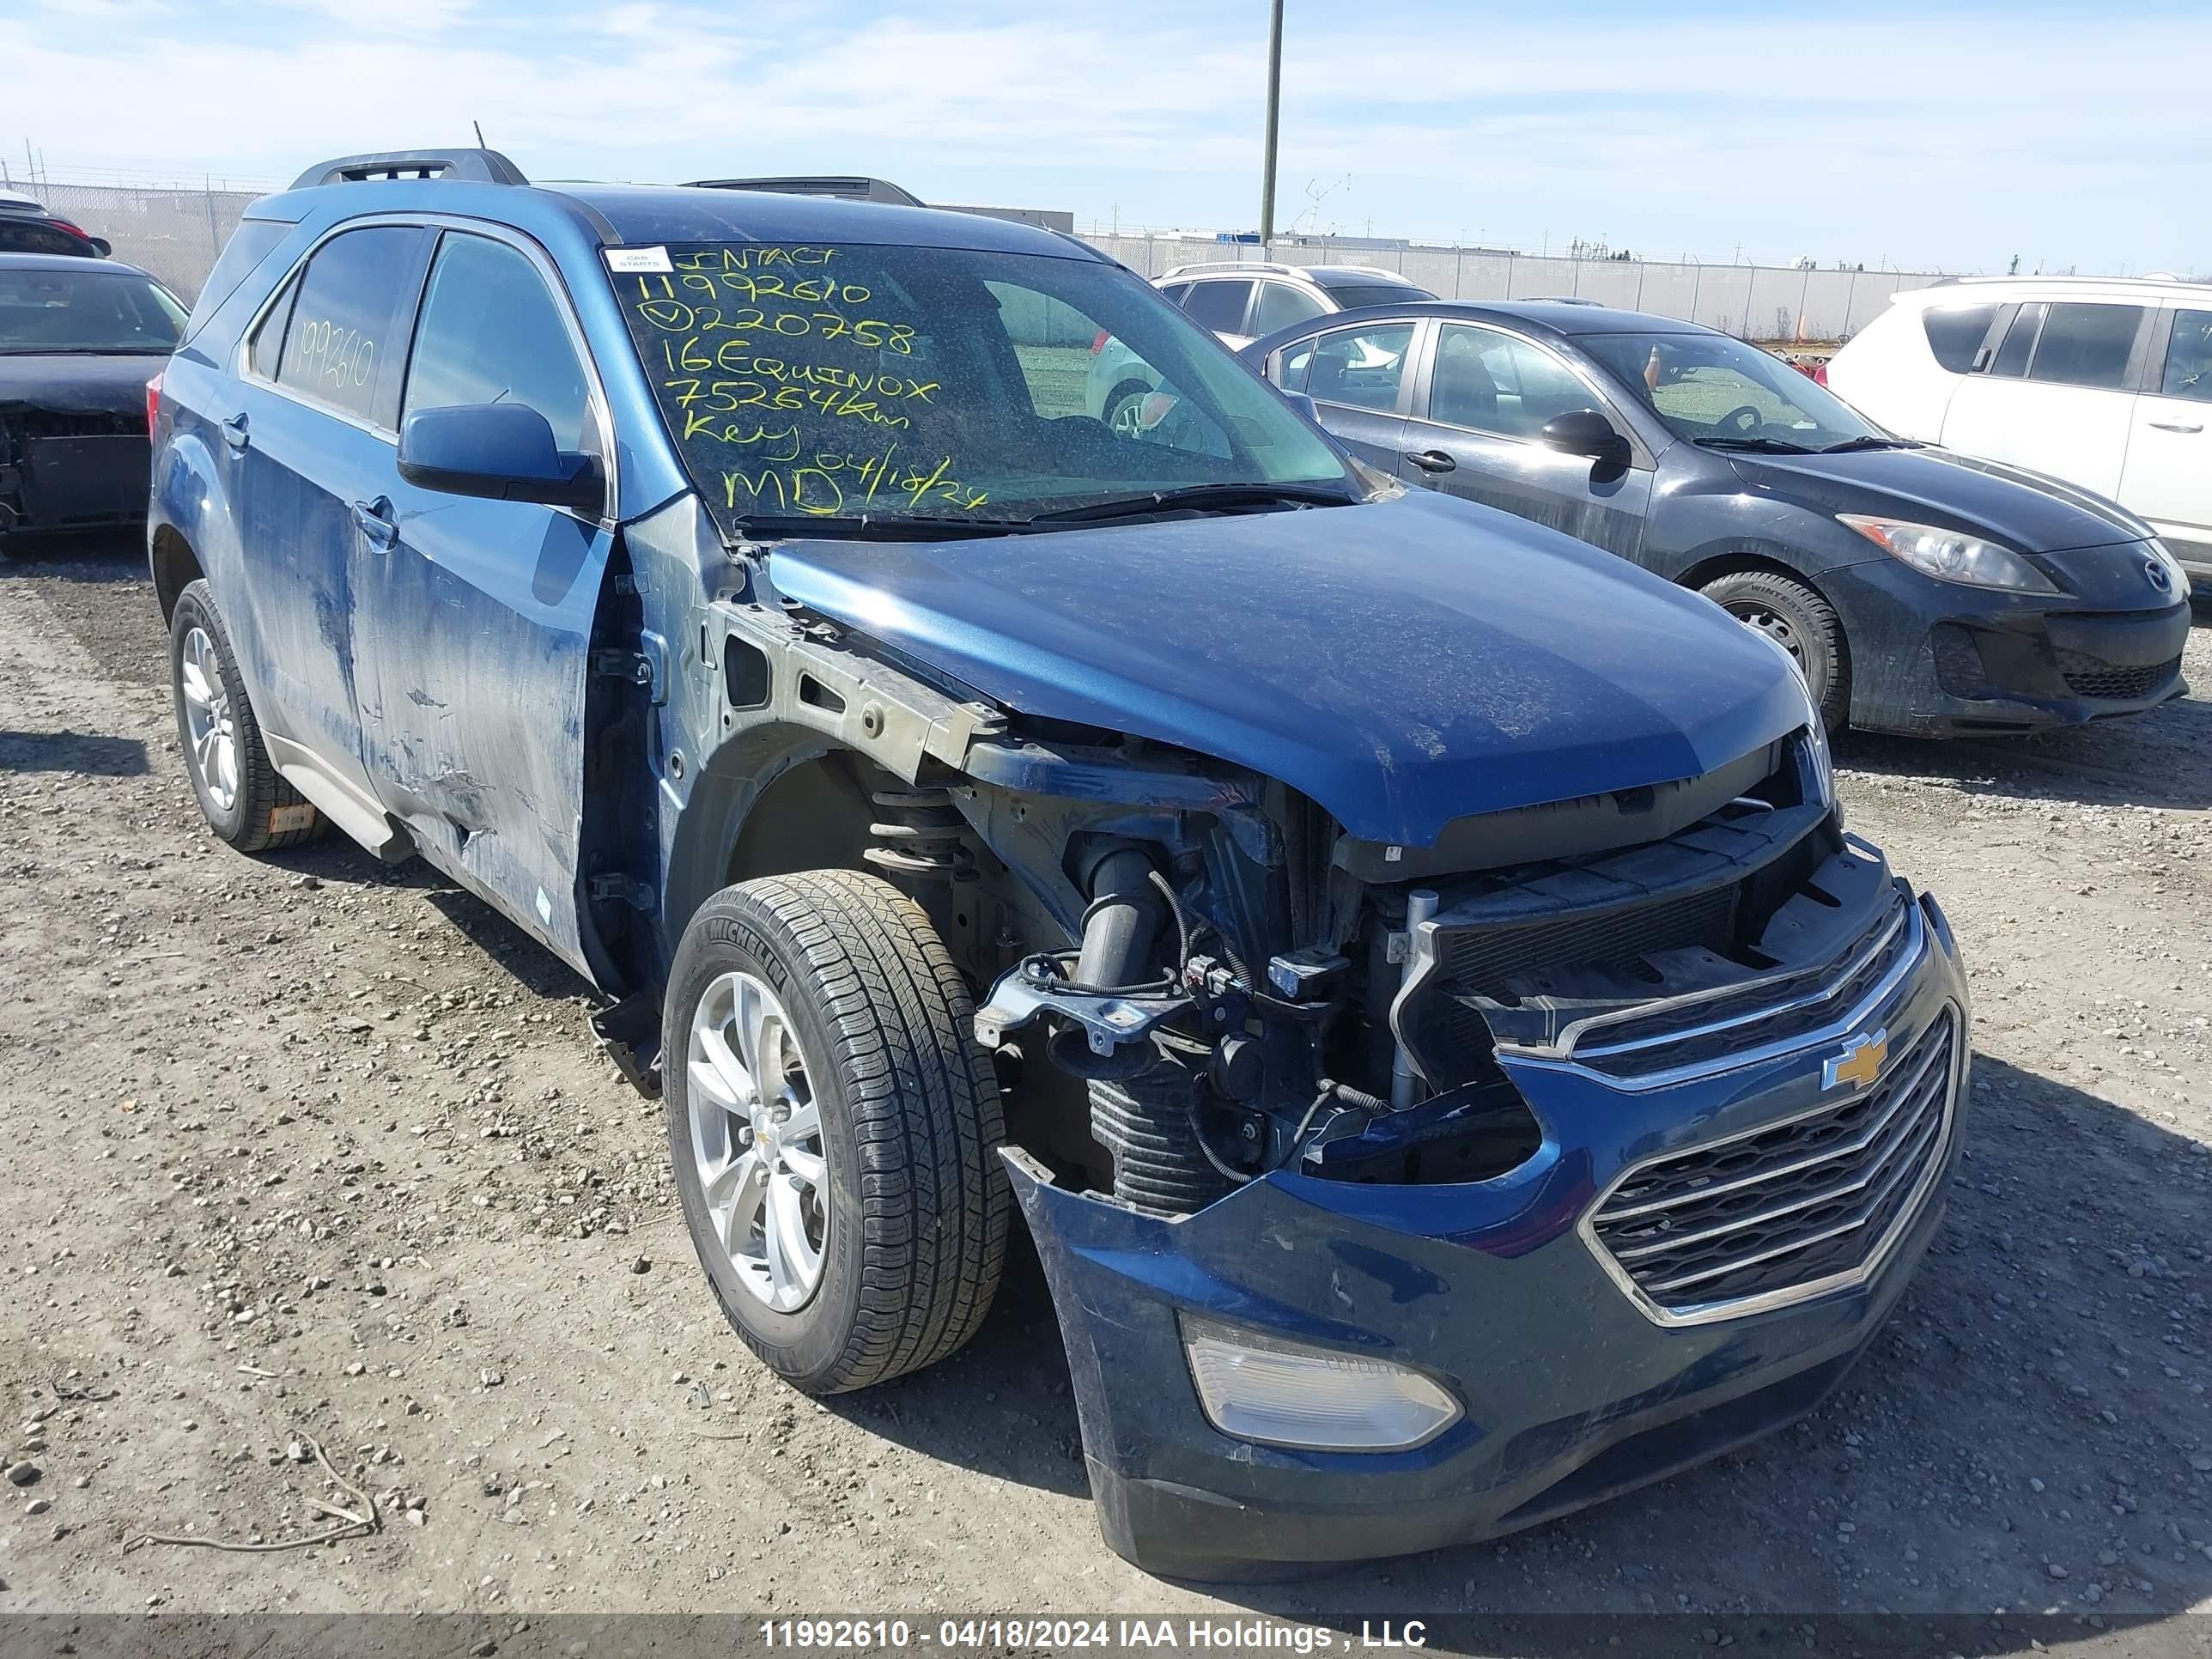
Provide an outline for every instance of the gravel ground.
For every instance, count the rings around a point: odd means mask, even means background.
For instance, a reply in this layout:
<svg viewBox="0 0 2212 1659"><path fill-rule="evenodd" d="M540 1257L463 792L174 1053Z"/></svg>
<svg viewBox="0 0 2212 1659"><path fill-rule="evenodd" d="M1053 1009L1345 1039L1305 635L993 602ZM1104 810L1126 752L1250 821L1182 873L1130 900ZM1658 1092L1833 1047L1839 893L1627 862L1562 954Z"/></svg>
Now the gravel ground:
<svg viewBox="0 0 2212 1659"><path fill-rule="evenodd" d="M938 1370L868 1395L817 1405L768 1380L720 1321L676 1214L659 1118L595 1054L580 982L427 869L385 870L342 842L256 862L206 835L175 757L161 629L136 556L118 549L0 569L0 863L11 890L0 942L0 1131L18 1191L0 1231L11 1297L0 1344L13 1513L0 1520L0 1610L1266 1611L1270 1613L2038 1611L2166 1615L2212 1608L2212 1411L2207 1411L2212 1125L2212 626L2191 636L2193 697L2124 724L2009 744L1850 741L1840 756L1852 823L1946 902L1973 965L1978 1053L1963 1166L1943 1233L1894 1322L1836 1400L1782 1436L1654 1488L1510 1539L1221 1599L1139 1576L1097 1542L1059 1340L1034 1261L1020 1261L981 1339ZM274 1541L333 1523L311 1503L347 1504L313 1459L315 1442L386 1510L386 1531L321 1549L254 1555L127 1542L143 1532Z"/></svg>

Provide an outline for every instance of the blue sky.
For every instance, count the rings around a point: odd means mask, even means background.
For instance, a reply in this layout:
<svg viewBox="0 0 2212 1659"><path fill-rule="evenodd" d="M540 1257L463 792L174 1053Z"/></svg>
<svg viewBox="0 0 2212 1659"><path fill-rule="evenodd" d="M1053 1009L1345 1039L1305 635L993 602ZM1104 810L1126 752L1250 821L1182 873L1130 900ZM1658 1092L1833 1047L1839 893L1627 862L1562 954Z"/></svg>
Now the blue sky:
<svg viewBox="0 0 2212 1659"><path fill-rule="evenodd" d="M1769 5L1288 0L1279 222L1528 247L1584 237L1666 257L1840 259L1925 269L2055 269L2212 271L2212 5ZM17 169L27 138L52 167L282 179L319 156L414 143L466 143L472 118L531 174L668 179L738 173L871 171L936 200L1068 208L1082 224L1231 228L1256 222L1267 0L999 3L563 3L563 0L0 0L0 60L11 67L0 150Z"/></svg>

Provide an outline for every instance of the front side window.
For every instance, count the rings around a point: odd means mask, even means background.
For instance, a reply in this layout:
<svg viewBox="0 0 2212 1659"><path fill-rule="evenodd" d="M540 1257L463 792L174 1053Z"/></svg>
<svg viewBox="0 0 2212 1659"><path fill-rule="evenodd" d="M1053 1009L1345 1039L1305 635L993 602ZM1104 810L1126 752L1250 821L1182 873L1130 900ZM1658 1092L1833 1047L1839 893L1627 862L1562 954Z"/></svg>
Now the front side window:
<svg viewBox="0 0 2212 1659"><path fill-rule="evenodd" d="M2146 315L2146 307L2091 303L2052 303L2049 307L2028 374L2030 379L2083 386L2119 388L2127 384L2127 368L2135 339Z"/></svg>
<svg viewBox="0 0 2212 1659"><path fill-rule="evenodd" d="M1332 447L1151 285L1103 260L892 245L770 246L714 243L670 246L667 274L617 274L610 281L676 448L720 528L732 538L781 521L1008 525L1201 486L1297 486L1334 500L1355 500L1358 487ZM1109 425L1088 403L1092 346L1103 335L1148 368L1158 386Z"/></svg>
<svg viewBox="0 0 2212 1659"><path fill-rule="evenodd" d="M1998 307L1995 303L1932 308L1923 313L1923 328L1930 349L1941 367L1952 373L1963 374L1972 372L1978 354Z"/></svg>
<svg viewBox="0 0 2212 1659"><path fill-rule="evenodd" d="M518 403L545 416L559 449L574 453L597 447L586 376L558 305L530 259L509 246L479 236L448 233L441 242L424 298L407 378L401 418L422 410L501 402Z"/></svg>
<svg viewBox="0 0 2212 1659"><path fill-rule="evenodd" d="M65 353L167 356L179 343L185 313L167 292L141 274L114 270L87 261L82 269L0 268L0 356Z"/></svg>
<svg viewBox="0 0 2212 1659"><path fill-rule="evenodd" d="M401 292L417 257L423 232L412 227L378 226L343 233L326 242L312 256L300 280L279 357L276 382L301 397L362 421L376 422L378 386L391 371L395 320L402 307Z"/></svg>
<svg viewBox="0 0 2212 1659"><path fill-rule="evenodd" d="M2177 311L2160 386L2163 396L2212 402L2212 311Z"/></svg>
<svg viewBox="0 0 2212 1659"><path fill-rule="evenodd" d="M1340 330L1322 336L1314 344L1301 388L1317 401L1389 413L1396 410L1408 362L1414 325L1392 324Z"/></svg>
<svg viewBox="0 0 2212 1659"><path fill-rule="evenodd" d="M1307 291L1286 283L1267 282L1260 284L1260 301L1255 311L1250 331L1255 336L1265 335L1326 313L1324 306Z"/></svg>
<svg viewBox="0 0 2212 1659"><path fill-rule="evenodd" d="M1675 436L1712 447L1798 452L1893 442L1832 394L1774 356L1729 337L1716 333L1637 333L1581 334L1576 344L1613 372L1621 390L1644 402Z"/></svg>
<svg viewBox="0 0 2212 1659"><path fill-rule="evenodd" d="M1216 333L1240 333L1253 285L1249 280L1199 282L1194 284L1184 302L1184 309L1194 322Z"/></svg>
<svg viewBox="0 0 2212 1659"><path fill-rule="evenodd" d="M1516 438L1534 439L1555 416L1591 406L1595 400L1583 384L1553 356L1530 343L1491 330L1451 323L1442 328L1430 395L1431 420Z"/></svg>

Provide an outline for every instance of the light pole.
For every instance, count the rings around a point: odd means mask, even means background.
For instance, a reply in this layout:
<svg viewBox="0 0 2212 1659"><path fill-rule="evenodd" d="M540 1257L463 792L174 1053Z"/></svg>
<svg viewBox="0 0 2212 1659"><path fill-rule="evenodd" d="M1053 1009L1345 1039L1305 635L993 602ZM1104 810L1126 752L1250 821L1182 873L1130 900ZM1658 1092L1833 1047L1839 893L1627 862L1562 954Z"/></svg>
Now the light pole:
<svg viewBox="0 0 2212 1659"><path fill-rule="evenodd" d="M1271 0L1271 18L1262 188L1258 236L1264 253L1273 237L1277 161L1283 13L1283 0Z"/></svg>

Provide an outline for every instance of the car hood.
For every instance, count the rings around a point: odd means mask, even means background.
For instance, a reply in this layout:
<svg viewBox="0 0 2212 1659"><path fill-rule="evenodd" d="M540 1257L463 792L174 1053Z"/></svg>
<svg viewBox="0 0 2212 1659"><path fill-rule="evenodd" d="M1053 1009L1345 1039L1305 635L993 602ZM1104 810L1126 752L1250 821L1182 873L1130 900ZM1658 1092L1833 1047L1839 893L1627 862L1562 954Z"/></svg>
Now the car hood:
<svg viewBox="0 0 2212 1659"><path fill-rule="evenodd" d="M2047 553L2141 539L2149 530L2115 504L2069 483L2027 470L1934 447L1802 455L1735 454L1729 458L1745 481L1778 489L1826 513L1888 514L1910 520L1969 531L2026 553Z"/></svg>
<svg viewBox="0 0 2212 1659"><path fill-rule="evenodd" d="M1696 776L1790 732L1805 720L1803 694L1780 654L1707 602L1581 543L1455 498L1419 490L1358 507L1213 516L948 543L791 542L774 550L769 575L782 596L859 630L1015 711L1115 730L1196 750L1279 780L1316 800L1358 838L1425 847L1456 817Z"/></svg>
<svg viewBox="0 0 2212 1659"><path fill-rule="evenodd" d="M147 382L162 370L168 358L161 355L79 356L69 354L0 355L0 411L24 408L69 412L135 413L143 422Z"/></svg>

